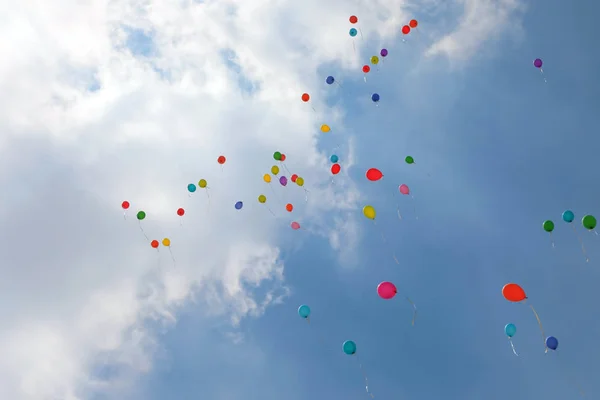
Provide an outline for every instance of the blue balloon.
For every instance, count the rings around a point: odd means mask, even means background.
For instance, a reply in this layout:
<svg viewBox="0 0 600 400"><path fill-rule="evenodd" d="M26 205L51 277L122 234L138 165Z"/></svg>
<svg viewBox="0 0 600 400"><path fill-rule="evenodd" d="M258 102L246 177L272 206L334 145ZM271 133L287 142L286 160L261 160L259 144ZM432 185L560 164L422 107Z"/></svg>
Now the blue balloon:
<svg viewBox="0 0 600 400"><path fill-rule="evenodd" d="M375 92L372 96L372 101L374 102L378 102L380 99L380 95L376 93Z"/></svg>
<svg viewBox="0 0 600 400"><path fill-rule="evenodd" d="M236 209L238 210L242 209L243 205L243 202L242 201L238 201L237 203L236 201L235 208Z"/></svg>
<svg viewBox="0 0 600 400"><path fill-rule="evenodd" d="M358 33L356 29L355 28L351 28L349 31L349 33L351 37L355 37L357 34Z"/></svg>
<svg viewBox="0 0 600 400"><path fill-rule="evenodd" d="M348 340L343 343L343 349L344 353L348 355L352 355L356 353L357 348L356 343L350 340Z"/></svg>
<svg viewBox="0 0 600 400"><path fill-rule="evenodd" d="M563 212L562 217L563 221L564 221L568 223L574 222L573 221L575 217L574 213L571 210L567 210Z"/></svg>
<svg viewBox="0 0 600 400"><path fill-rule="evenodd" d="M505 330L505 334L510 338L512 338L516 333L516 327L514 324L510 323L506 325L504 329Z"/></svg>
<svg viewBox="0 0 600 400"><path fill-rule="evenodd" d="M301 305L298 309L298 313L300 317L305 318L305 319L309 317L311 311L309 306L305 305Z"/></svg>
<svg viewBox="0 0 600 400"><path fill-rule="evenodd" d="M196 185L189 183L191 184L188 184L187 188L190 193L192 193L196 191Z"/></svg>
<svg viewBox="0 0 600 400"><path fill-rule="evenodd" d="M558 346L558 340L554 337L552 336L548 336L545 341L546 347L552 350L556 350Z"/></svg>
<svg viewBox="0 0 600 400"><path fill-rule="evenodd" d="M326 79L326 83L330 85L334 83L335 80L333 76L328 76Z"/></svg>
<svg viewBox="0 0 600 400"><path fill-rule="evenodd" d="M337 163L339 161L339 157L335 154L330 157L330 161L333 163Z"/></svg>

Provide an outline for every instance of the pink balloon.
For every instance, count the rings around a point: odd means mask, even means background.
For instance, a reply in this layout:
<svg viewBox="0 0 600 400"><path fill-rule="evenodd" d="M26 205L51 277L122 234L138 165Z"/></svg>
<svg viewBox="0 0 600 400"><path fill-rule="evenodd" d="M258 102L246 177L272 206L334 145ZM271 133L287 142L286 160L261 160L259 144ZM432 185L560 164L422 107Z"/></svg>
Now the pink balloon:
<svg viewBox="0 0 600 400"><path fill-rule="evenodd" d="M292 229L296 230L300 229L300 224L297 222L295 221L291 223L291 225Z"/></svg>
<svg viewBox="0 0 600 400"><path fill-rule="evenodd" d="M391 299L397 294L397 290L395 285L393 283L389 282L385 281L387 282L382 282L378 285L377 290L379 296L383 299Z"/></svg>
<svg viewBox="0 0 600 400"><path fill-rule="evenodd" d="M399 190L401 194L406 195L408 195L410 192L409 187L405 184L403 184L399 186Z"/></svg>

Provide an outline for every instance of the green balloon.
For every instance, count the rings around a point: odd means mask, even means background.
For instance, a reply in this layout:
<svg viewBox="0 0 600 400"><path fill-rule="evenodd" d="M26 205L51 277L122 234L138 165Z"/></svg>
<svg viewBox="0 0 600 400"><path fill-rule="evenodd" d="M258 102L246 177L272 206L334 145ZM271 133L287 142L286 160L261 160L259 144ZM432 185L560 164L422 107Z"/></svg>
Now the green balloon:
<svg viewBox="0 0 600 400"><path fill-rule="evenodd" d="M141 220L145 219L146 215L147 214L143 211L139 211L137 214L137 219L141 221Z"/></svg>
<svg viewBox="0 0 600 400"><path fill-rule="evenodd" d="M543 224L543 229L547 232L551 232L554 230L555 224L550 220L545 220Z"/></svg>
<svg viewBox="0 0 600 400"><path fill-rule="evenodd" d="M597 221L595 217L591 215L585 215L582 219L582 224L585 228L589 230L593 230L596 226L597 225Z"/></svg>
<svg viewBox="0 0 600 400"><path fill-rule="evenodd" d="M412 156L408 156L405 158L405 162L409 164L413 164L414 162L414 158Z"/></svg>
<svg viewBox="0 0 600 400"><path fill-rule="evenodd" d="M282 156L282 154L278 151L274 153L273 158L278 161L280 161Z"/></svg>

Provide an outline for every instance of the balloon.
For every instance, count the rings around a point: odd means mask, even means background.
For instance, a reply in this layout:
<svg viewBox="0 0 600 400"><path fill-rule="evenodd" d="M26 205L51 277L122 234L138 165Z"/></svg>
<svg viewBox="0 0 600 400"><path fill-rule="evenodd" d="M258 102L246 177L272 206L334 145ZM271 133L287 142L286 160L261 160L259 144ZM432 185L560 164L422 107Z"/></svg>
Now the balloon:
<svg viewBox="0 0 600 400"><path fill-rule="evenodd" d="M198 183L198 186L201 188L206 188L207 186L207 181L205 179L201 179Z"/></svg>
<svg viewBox="0 0 600 400"><path fill-rule="evenodd" d="M183 216L185 214L185 210L183 208L179 208L177 211L177 215L179 216Z"/></svg>
<svg viewBox="0 0 600 400"><path fill-rule="evenodd" d="M308 102L310 99L310 95L307 93L303 93L301 97L302 101L304 102Z"/></svg>
<svg viewBox="0 0 600 400"><path fill-rule="evenodd" d="M333 155L330 157L330 161L333 163L337 163L339 161L339 157L337 155Z"/></svg>
<svg viewBox="0 0 600 400"><path fill-rule="evenodd" d="M303 186L304 184L304 179L301 177L297 177L296 182L298 186Z"/></svg>
<svg viewBox="0 0 600 400"><path fill-rule="evenodd" d="M123 201L121 207L122 205L122 208L126 210L127 209L130 207L130 203L127 201Z"/></svg>
<svg viewBox="0 0 600 400"><path fill-rule="evenodd" d="M374 220L376 216L376 211L373 206L369 205L368 205L363 208L363 214L368 218Z"/></svg>
<svg viewBox="0 0 600 400"><path fill-rule="evenodd" d="M383 299L392 299L397 293L397 289L395 285L393 283L389 282L381 282L377 287L377 292L379 296Z"/></svg>
<svg viewBox="0 0 600 400"><path fill-rule="evenodd" d="M298 176L297 174L293 174L291 177L291 181L295 183L296 183Z"/></svg>
<svg viewBox="0 0 600 400"><path fill-rule="evenodd" d="M331 128L328 125L324 124L322 124L320 129L323 133L327 133L330 132Z"/></svg>
<svg viewBox="0 0 600 400"><path fill-rule="evenodd" d="M552 336L548 336L545 341L546 347L552 350L556 350L558 346L558 340L554 337Z"/></svg>
<svg viewBox="0 0 600 400"><path fill-rule="evenodd" d="M591 215L585 215L582 219L582 224L585 228L589 230L593 230L596 226L597 225L597 221L595 217Z"/></svg>
<svg viewBox="0 0 600 400"><path fill-rule="evenodd" d="M218 163L222 165L223 164L226 162L226 158L225 157L221 155L220 157L219 155L217 162L218 160Z"/></svg>
<svg viewBox="0 0 600 400"><path fill-rule="evenodd" d="M366 171L366 178L371 181L375 181L380 180L383 176L383 175L380 170L379 170L375 168L370 168L370 169Z"/></svg>
<svg viewBox="0 0 600 400"><path fill-rule="evenodd" d="M286 157L286 156L285 154L281 154L280 160L278 160L282 162L285 161Z"/></svg>
<svg viewBox="0 0 600 400"><path fill-rule="evenodd" d="M386 57L388 54L388 50L384 48L384 50L383 48L380 52L380 54L382 57Z"/></svg>
<svg viewBox="0 0 600 400"><path fill-rule="evenodd" d="M418 21L416 19L412 19L409 23L410 28L416 28L418 25Z"/></svg>
<svg viewBox="0 0 600 400"><path fill-rule="evenodd" d="M144 219L145 219L146 215L147 214L143 211L139 211L136 216L139 221L140 219L140 221Z"/></svg>
<svg viewBox="0 0 600 400"><path fill-rule="evenodd" d="M269 174L265 174L263 177L264 182L269 183L271 182L271 176Z"/></svg>
<svg viewBox="0 0 600 400"><path fill-rule="evenodd" d="M408 25L404 25L402 28L402 33L405 34L405 35L409 33L411 29Z"/></svg>
<svg viewBox="0 0 600 400"><path fill-rule="evenodd" d="M297 222L295 221L291 223L291 228L295 230L301 229L300 228L300 224Z"/></svg>
<svg viewBox="0 0 600 400"><path fill-rule="evenodd" d="M365 74L369 72L370 70L370 66L366 65L365 64L362 68L362 70Z"/></svg>
<svg viewBox="0 0 600 400"><path fill-rule="evenodd" d="M379 58L376 56L372 56L370 60L372 64L377 65L379 61Z"/></svg>
<svg viewBox="0 0 600 400"><path fill-rule="evenodd" d="M543 62L540 58L536 58L538 59L535 59L533 63L534 67L539 68L541 68L543 64Z"/></svg>
<svg viewBox="0 0 600 400"><path fill-rule="evenodd" d="M342 347L345 354L350 355L352 355L356 353L357 349L356 343L350 340L348 340L344 342Z"/></svg>
<svg viewBox="0 0 600 400"><path fill-rule="evenodd" d="M152 240L150 244L151 244L151 247L156 248L158 248L159 244L160 243L156 240Z"/></svg>
<svg viewBox="0 0 600 400"><path fill-rule="evenodd" d="M170 239L166 238L165 237L162 241L163 246L168 247L169 247L171 243Z"/></svg>
<svg viewBox="0 0 600 400"><path fill-rule="evenodd" d="M504 286L502 290L503 295L508 301L515 302L519 302L527 299L525 292L518 284L513 283L509 283Z"/></svg>
<svg viewBox="0 0 600 400"><path fill-rule="evenodd" d="M552 220L547 220L543 222L543 229L547 232L551 232L553 231L555 226Z"/></svg>
<svg viewBox="0 0 600 400"><path fill-rule="evenodd" d="M405 162L408 164L413 164L414 162L414 158L412 156L408 156L405 158Z"/></svg>
<svg viewBox="0 0 600 400"><path fill-rule="evenodd" d="M335 81L334 77L332 76L328 76L326 79L326 83L330 85L334 83Z"/></svg>
<svg viewBox="0 0 600 400"><path fill-rule="evenodd" d="M289 203L285 205L285 207L288 212L292 212L293 210L293 205Z"/></svg>
<svg viewBox="0 0 600 400"><path fill-rule="evenodd" d="M239 201L235 203L235 209L239 210L243 208L243 202L241 201Z"/></svg>
<svg viewBox="0 0 600 400"><path fill-rule="evenodd" d="M573 221L575 217L574 213L570 210L565 210L562 215L562 220L568 223L574 222Z"/></svg>
<svg viewBox="0 0 600 400"><path fill-rule="evenodd" d="M309 306L305 305L301 305L298 309L298 313L300 317L305 318L305 319L309 317L311 311Z"/></svg>
<svg viewBox="0 0 600 400"><path fill-rule="evenodd" d="M279 181L282 186L286 186L288 182L288 180L285 176L281 176L279 179Z"/></svg>
<svg viewBox="0 0 600 400"><path fill-rule="evenodd" d="M273 175L277 175L280 171L279 167L277 166L272 166L271 169L271 171Z"/></svg>
<svg viewBox="0 0 600 400"><path fill-rule="evenodd" d="M514 324L510 323L506 325L504 329L506 335L510 338L512 338L516 333L516 327Z"/></svg>
<svg viewBox="0 0 600 400"><path fill-rule="evenodd" d="M273 154L273 157L276 161L280 161L282 156L282 154L278 151L277 151Z"/></svg>
<svg viewBox="0 0 600 400"><path fill-rule="evenodd" d="M349 17L349 19L350 23L355 24L358 22L358 18L355 16L353 15Z"/></svg>
<svg viewBox="0 0 600 400"><path fill-rule="evenodd" d="M401 194L406 195L408 195L410 192L409 187L405 184L403 184L399 186L399 190Z"/></svg>
<svg viewBox="0 0 600 400"><path fill-rule="evenodd" d="M380 99L380 95L376 93L372 94L372 101L374 102L378 102Z"/></svg>
<svg viewBox="0 0 600 400"><path fill-rule="evenodd" d="M341 169L341 167L340 165L336 163L331 166L331 173L335 175L339 173Z"/></svg>
<svg viewBox="0 0 600 400"><path fill-rule="evenodd" d="M191 184L188 184L187 188L190 193L192 193L196 191L196 185L189 183Z"/></svg>
<svg viewBox="0 0 600 400"><path fill-rule="evenodd" d="M355 28L351 28L349 31L349 33L351 37L355 37L356 36L358 32Z"/></svg>
<svg viewBox="0 0 600 400"><path fill-rule="evenodd" d="M267 199L266 196L261 194L260 196L259 194L258 200L259 202L264 204L264 202L265 204Z"/></svg>

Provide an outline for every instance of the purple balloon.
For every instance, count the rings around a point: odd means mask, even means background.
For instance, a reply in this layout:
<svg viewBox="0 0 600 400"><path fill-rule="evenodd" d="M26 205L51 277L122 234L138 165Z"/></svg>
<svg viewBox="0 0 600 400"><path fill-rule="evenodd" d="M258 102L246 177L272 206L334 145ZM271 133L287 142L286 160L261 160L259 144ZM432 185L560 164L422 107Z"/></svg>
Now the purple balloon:
<svg viewBox="0 0 600 400"><path fill-rule="evenodd" d="M279 181L282 186L286 186L288 182L287 178L285 176L281 176L279 179Z"/></svg>
<svg viewBox="0 0 600 400"><path fill-rule="evenodd" d="M380 52L380 54L382 57L386 57L388 54L388 50L384 48L384 50L383 48Z"/></svg>
<svg viewBox="0 0 600 400"><path fill-rule="evenodd" d="M538 58L534 60L533 65L537 68L541 68L543 64L543 61L540 59Z"/></svg>

